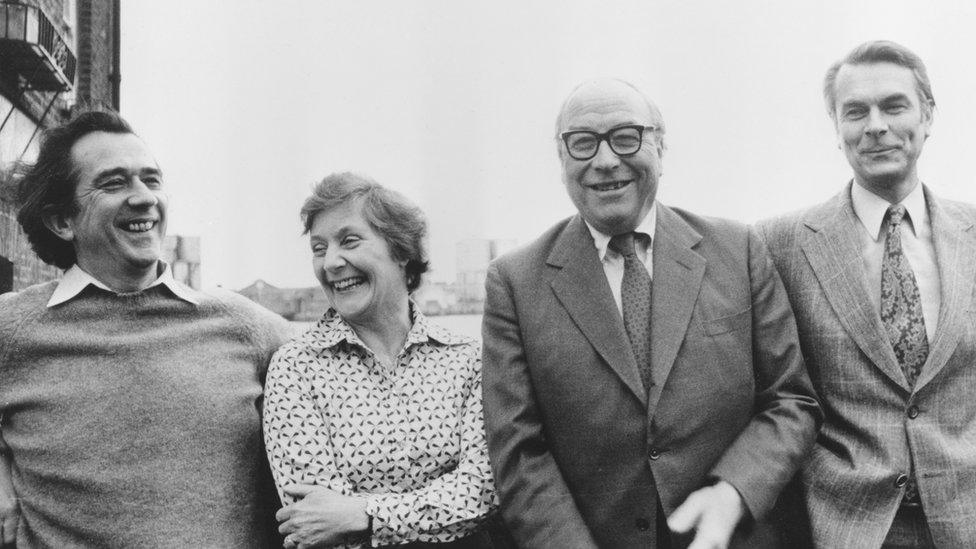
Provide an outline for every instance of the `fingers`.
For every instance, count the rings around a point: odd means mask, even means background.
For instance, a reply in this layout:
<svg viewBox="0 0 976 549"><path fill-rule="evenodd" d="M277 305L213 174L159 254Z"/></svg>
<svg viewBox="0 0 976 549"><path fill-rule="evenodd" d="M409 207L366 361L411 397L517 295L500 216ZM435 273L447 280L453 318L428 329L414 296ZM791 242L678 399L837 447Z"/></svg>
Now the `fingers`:
<svg viewBox="0 0 976 549"><path fill-rule="evenodd" d="M278 522L284 522L290 519L293 512L292 506L285 506L277 511L275 517Z"/></svg>
<svg viewBox="0 0 976 549"><path fill-rule="evenodd" d="M314 490L318 488L318 487L314 485L302 484L297 484L293 485L287 486L283 489L286 494L299 499L304 497Z"/></svg>
<svg viewBox="0 0 976 549"><path fill-rule="evenodd" d="M281 523L278 528L279 533L287 535L292 534L298 530L298 526L295 522L290 520L286 520Z"/></svg>
<svg viewBox="0 0 976 549"><path fill-rule="evenodd" d="M685 533L695 529L695 537L688 549L725 549L736 527L744 512L744 505L738 493L733 486L723 481L719 481L715 485L701 489L691 494L687 499L668 519L668 526L677 533Z"/></svg>
<svg viewBox="0 0 976 549"><path fill-rule="evenodd" d="M289 535L285 537L283 545L284 549L296 549L298 546L298 541L294 535Z"/></svg>
<svg viewBox="0 0 976 549"><path fill-rule="evenodd" d="M711 512L704 512L701 516L696 532L694 540L688 549L726 549L730 538L734 529L734 524L728 524L719 514Z"/></svg>
<svg viewBox="0 0 976 549"><path fill-rule="evenodd" d="M677 533L686 533L696 526L699 521L702 510L702 495L699 490L689 496L682 505L675 510L667 520L667 524L670 529Z"/></svg>

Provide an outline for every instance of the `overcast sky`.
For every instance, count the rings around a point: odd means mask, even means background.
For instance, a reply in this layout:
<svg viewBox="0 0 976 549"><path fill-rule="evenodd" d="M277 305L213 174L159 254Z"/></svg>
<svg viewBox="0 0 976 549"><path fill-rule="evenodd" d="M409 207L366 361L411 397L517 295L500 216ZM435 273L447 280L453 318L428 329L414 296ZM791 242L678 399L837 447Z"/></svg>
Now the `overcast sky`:
<svg viewBox="0 0 976 549"><path fill-rule="evenodd" d="M976 49L976 8L969 2L844 1L532 1L392 0L388 1L210 0L180 3L131 0L122 5L122 112L154 151L165 172L170 195L169 234L197 235L203 243L203 284L240 288L259 278L282 287L314 286L307 241L300 236L298 211L312 184L332 171L362 172L407 195L429 216L434 280L454 280L455 242L465 238L512 238L524 244L574 210L562 186L553 135L557 107L576 83L592 77L613 76L633 82L659 104L669 129L659 199L667 204L748 222L826 200L851 176L823 107L820 82L827 67L857 44L870 39L892 39L913 49L927 63L937 104L934 126L920 163L921 178L943 197L976 202L976 185L967 163L974 158L976 75L969 58Z"/></svg>

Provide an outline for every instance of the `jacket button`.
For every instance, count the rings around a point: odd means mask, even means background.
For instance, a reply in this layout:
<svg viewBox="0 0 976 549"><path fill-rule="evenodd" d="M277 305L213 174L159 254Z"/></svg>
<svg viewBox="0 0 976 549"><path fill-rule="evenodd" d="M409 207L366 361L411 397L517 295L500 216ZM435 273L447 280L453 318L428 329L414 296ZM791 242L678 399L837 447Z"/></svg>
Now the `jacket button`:
<svg viewBox="0 0 976 549"><path fill-rule="evenodd" d="M651 449L648 455L651 460L655 460L659 459L660 455L660 451L658 449L654 448L652 449Z"/></svg>
<svg viewBox="0 0 976 549"><path fill-rule="evenodd" d="M635 520L635 524L638 530L643 532L649 530L650 526L649 521L645 518L639 518Z"/></svg>
<svg viewBox="0 0 976 549"><path fill-rule="evenodd" d="M911 419L915 419L919 414L919 410L917 406L913 405L908 408L907 412L907 416Z"/></svg>
<svg viewBox="0 0 976 549"><path fill-rule="evenodd" d="M896 478L895 482L895 486L899 488L903 487L907 484L908 480L909 477L905 474L901 474Z"/></svg>

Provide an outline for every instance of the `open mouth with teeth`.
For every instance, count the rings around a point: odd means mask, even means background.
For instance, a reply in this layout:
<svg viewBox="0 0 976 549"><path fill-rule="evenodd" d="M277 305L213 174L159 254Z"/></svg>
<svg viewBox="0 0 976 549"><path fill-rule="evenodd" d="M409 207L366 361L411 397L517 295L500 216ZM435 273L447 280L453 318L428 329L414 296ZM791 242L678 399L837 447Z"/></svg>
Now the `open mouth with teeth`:
<svg viewBox="0 0 976 549"><path fill-rule="evenodd" d="M628 180L621 181L614 181L603 183L599 183L588 185L589 189L595 190L601 192L618 190L627 186L631 182Z"/></svg>
<svg viewBox="0 0 976 549"><path fill-rule="evenodd" d="M365 283L367 278L360 276L356 276L330 282L330 283L334 290L338 292L342 292L351 290Z"/></svg>
<svg viewBox="0 0 976 549"><path fill-rule="evenodd" d="M119 226L125 231L139 233L146 232L152 229L157 225L157 221L153 220L145 220L143 221L132 221L123 223Z"/></svg>

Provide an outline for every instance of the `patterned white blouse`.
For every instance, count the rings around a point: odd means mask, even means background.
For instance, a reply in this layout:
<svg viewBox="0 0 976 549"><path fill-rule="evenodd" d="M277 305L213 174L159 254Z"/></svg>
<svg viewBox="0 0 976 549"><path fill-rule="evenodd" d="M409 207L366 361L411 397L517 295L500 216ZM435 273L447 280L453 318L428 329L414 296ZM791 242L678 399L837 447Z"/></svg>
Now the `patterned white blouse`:
<svg viewBox="0 0 976 549"><path fill-rule="evenodd" d="M270 462L279 493L286 504L295 500L282 492L283 487L298 483L322 485L347 495L366 495L368 513L372 518L372 546L420 541L445 543L471 534L498 505L488 460L482 413L480 349L474 340L454 334L430 322L412 306L413 323L405 344L391 368L384 368L346 322L330 309L316 325L278 350L271 362L265 389L264 432Z"/></svg>

